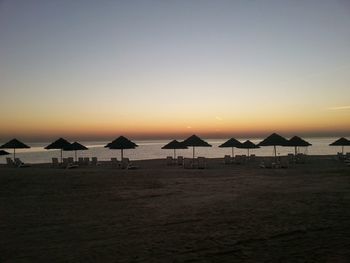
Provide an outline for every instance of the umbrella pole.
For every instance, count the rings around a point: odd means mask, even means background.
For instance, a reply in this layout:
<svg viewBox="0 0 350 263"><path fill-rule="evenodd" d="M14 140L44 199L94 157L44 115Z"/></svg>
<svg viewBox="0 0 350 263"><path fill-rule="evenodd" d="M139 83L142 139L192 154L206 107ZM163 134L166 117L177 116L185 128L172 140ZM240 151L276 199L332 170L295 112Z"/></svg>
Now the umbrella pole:
<svg viewBox="0 0 350 263"><path fill-rule="evenodd" d="M77 150L75 150L75 162L77 162Z"/></svg>
<svg viewBox="0 0 350 263"><path fill-rule="evenodd" d="M247 149L248 155L249 158L249 148Z"/></svg>
<svg viewBox="0 0 350 263"><path fill-rule="evenodd" d="M234 147L232 147L232 157L234 157Z"/></svg>
<svg viewBox="0 0 350 263"><path fill-rule="evenodd" d="M15 147L14 149L14 161L15 159Z"/></svg>
<svg viewBox="0 0 350 263"><path fill-rule="evenodd" d="M62 153L62 148L61 151L61 164L63 162Z"/></svg>
<svg viewBox="0 0 350 263"><path fill-rule="evenodd" d="M123 149L121 149L121 161L123 161Z"/></svg>
<svg viewBox="0 0 350 263"><path fill-rule="evenodd" d="M276 151L276 146L274 144L274 149L275 161L277 160Z"/></svg>
<svg viewBox="0 0 350 263"><path fill-rule="evenodd" d="M344 153L344 146L342 146L342 156Z"/></svg>
<svg viewBox="0 0 350 263"><path fill-rule="evenodd" d="M176 159L176 149L174 149L174 159Z"/></svg>
<svg viewBox="0 0 350 263"><path fill-rule="evenodd" d="M193 145L193 161L195 157L195 147Z"/></svg>
<svg viewBox="0 0 350 263"><path fill-rule="evenodd" d="M295 157L297 154L297 146L295 146Z"/></svg>

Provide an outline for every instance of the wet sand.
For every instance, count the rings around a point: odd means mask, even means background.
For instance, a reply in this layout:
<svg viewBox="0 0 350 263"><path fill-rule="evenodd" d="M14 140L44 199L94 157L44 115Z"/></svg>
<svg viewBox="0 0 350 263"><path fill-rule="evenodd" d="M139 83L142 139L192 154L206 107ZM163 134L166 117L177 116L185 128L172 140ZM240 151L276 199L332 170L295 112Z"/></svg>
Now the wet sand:
<svg viewBox="0 0 350 263"><path fill-rule="evenodd" d="M81 168L73 170L53 169L43 165L37 165L30 168L0 168L0 262L286 262L350 262L350 168L329 157L312 157L307 164L299 165L286 169L260 169L257 164L245 165L223 165L221 160L210 159L206 170L185 170L179 167L167 167L164 160L140 161L135 163L141 167L137 170L122 170L106 166Z"/></svg>

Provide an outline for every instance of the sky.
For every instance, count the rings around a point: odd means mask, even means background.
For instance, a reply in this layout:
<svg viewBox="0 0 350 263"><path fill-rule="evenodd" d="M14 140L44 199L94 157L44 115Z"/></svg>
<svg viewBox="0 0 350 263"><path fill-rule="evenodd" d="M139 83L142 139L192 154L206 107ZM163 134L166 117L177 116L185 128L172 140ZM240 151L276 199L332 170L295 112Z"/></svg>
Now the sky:
<svg viewBox="0 0 350 263"><path fill-rule="evenodd" d="M284 135L320 136L337 135L350 136L350 2L346 0L238 1L191 1L143 0L138 1L0 0L0 141L15 137L31 140L41 140L65 136L73 139L108 139L122 134L134 138L170 138L183 137L195 133L208 138L219 138L247 136L259 137L276 131Z"/></svg>

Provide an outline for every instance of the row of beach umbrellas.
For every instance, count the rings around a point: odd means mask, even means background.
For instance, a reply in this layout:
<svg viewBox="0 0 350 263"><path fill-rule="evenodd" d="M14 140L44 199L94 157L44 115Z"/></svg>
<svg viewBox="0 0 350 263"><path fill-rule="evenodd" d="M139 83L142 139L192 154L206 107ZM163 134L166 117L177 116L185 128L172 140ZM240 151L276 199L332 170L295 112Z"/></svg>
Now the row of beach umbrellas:
<svg viewBox="0 0 350 263"><path fill-rule="evenodd" d="M260 148L260 146L274 146L274 156L277 157L277 153L276 146L295 147L295 154L297 154L297 147L307 147L312 145L310 143L297 136L295 136L288 140L276 133L273 133L258 144L255 144L248 140L242 143L234 138L228 140L219 146L221 148L232 148L232 156L234 156L234 148L247 149L249 157L249 150L251 149ZM164 149L170 149L174 150L174 158L176 158L176 149L187 149L188 147L192 147L193 154L193 158L195 158L195 147L211 147L211 145L196 135L193 135L181 142L173 140L161 148ZM77 160L77 151L83 150L87 150L88 148L77 142L71 143L62 138L60 138L44 148L48 150L56 149L61 151L61 161L62 163L63 151L75 151L75 160ZM121 136L106 145L105 148L121 150L121 157L123 160L123 151L126 149L133 149L139 146L130 140L123 136ZM31 147L16 139L13 139L1 146L2 149L13 149L13 156L15 159L16 153L16 149L26 149ZM342 146L342 153L344 153L344 146L350 146L350 141L345 138L340 138L329 145L332 146ZM8 155L9 153L3 150L0 150L0 155Z"/></svg>

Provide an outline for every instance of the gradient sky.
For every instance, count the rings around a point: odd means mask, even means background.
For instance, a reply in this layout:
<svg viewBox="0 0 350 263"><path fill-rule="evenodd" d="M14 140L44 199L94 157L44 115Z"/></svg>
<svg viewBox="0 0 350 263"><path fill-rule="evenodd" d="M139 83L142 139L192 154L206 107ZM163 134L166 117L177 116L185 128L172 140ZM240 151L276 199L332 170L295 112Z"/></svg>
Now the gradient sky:
<svg viewBox="0 0 350 263"><path fill-rule="evenodd" d="M61 136L84 139L109 138L122 134L136 138L185 136L195 133L208 137L257 136L276 131L286 135L296 133L300 135L350 135L350 2L346 0L284 1L199 1L98 1L0 0L0 140L15 136L36 140Z"/></svg>

